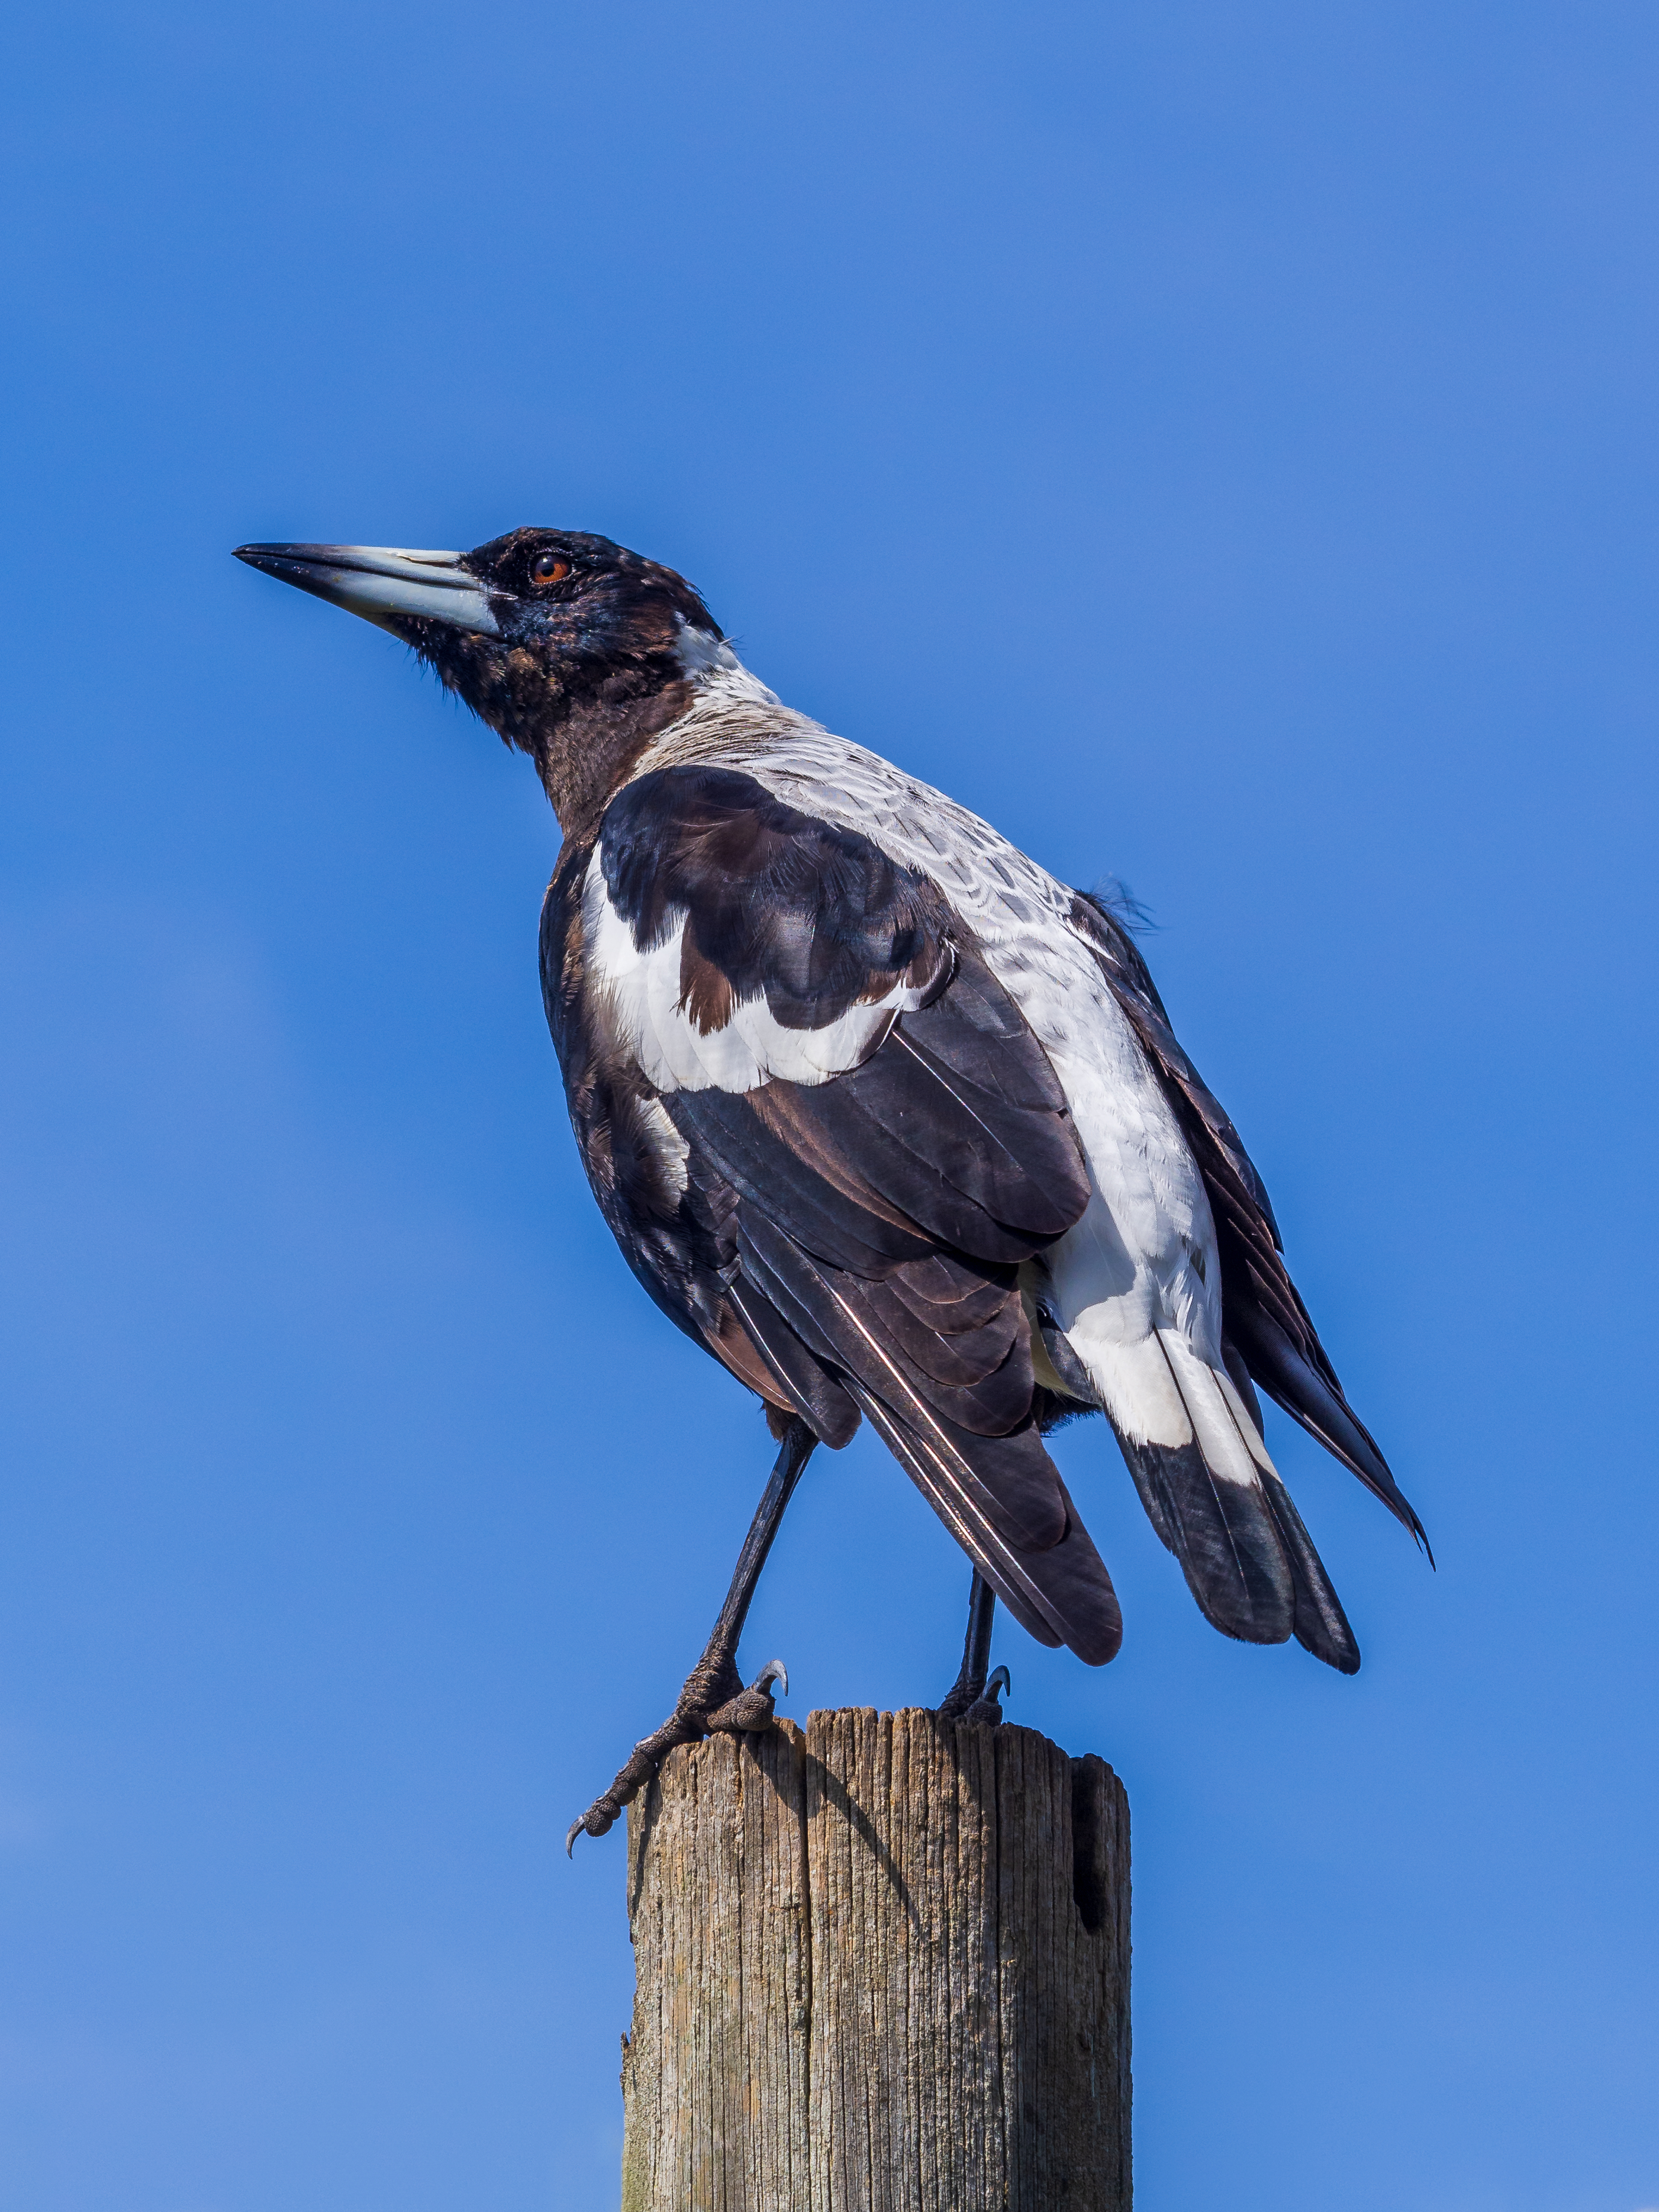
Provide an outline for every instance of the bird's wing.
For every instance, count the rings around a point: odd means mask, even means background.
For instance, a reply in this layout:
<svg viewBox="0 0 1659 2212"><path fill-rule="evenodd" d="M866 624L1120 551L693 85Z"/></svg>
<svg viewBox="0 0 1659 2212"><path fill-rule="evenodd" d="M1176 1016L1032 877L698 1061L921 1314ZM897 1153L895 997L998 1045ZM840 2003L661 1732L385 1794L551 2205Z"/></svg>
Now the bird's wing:
<svg viewBox="0 0 1659 2212"><path fill-rule="evenodd" d="M996 979L1023 1013L1063 1087L1096 1188L1084 1216L1020 1273L1048 1359L1038 1366L1058 1405L1099 1406L1112 1422L1153 1526L1180 1561L1200 1608L1225 1634L1266 1644L1295 1634L1317 1657L1346 1672L1359 1665L1358 1649L1339 1601L1266 1451L1249 1376L1235 1347L1223 1341L1220 1259L1204 1174L1164 1074L1120 1002L1073 895L966 810L864 750L805 726L751 754L757 775L776 796L866 832L894 861L945 887L955 914L971 928Z"/></svg>
<svg viewBox="0 0 1659 2212"><path fill-rule="evenodd" d="M1261 1426L1251 1379L1358 1478L1427 1548L1424 1530L1376 1443L1354 1413L1284 1261L1281 1238L1267 1191L1233 1125L1178 1042L1146 965L1127 932L1101 901L1079 893L1073 923L1090 943L1113 991L1169 1096L1204 1177L1216 1228L1222 1274L1224 1347L1230 1370ZM1293 1532L1307 1541L1298 1518Z"/></svg>
<svg viewBox="0 0 1659 2212"><path fill-rule="evenodd" d="M1065 1233L1087 1205L1089 1178L1060 1087L1037 1040L935 885L852 829L813 817L733 769L688 763L640 775L611 802L594 848L556 877L544 953L550 1013L595 1188L622 1244L655 1295L739 1372L759 1366L767 1394L840 1443L865 1413L1011 1608L1034 1634L1097 1662L1113 1656L1121 1629L1111 1583L1037 1432L1029 1324L1015 1277L1019 1264Z"/></svg>

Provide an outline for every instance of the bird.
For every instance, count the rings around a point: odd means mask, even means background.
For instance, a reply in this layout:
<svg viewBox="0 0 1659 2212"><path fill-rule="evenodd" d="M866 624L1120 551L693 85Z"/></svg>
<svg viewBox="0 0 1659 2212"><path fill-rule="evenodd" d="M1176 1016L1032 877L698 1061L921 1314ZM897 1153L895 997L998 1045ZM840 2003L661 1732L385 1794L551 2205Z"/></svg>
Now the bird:
<svg viewBox="0 0 1659 2212"><path fill-rule="evenodd" d="M562 835L539 927L544 999L580 1156L601 1213L639 1284L671 1321L759 1400L779 1451L711 1636L663 1724L645 1737L566 1838L604 1834L677 1743L769 1729L787 1670L773 1660L745 1686L737 1660L750 1602L787 1504L816 1447L842 1448L867 1421L966 1553L972 1567L962 1666L937 1711L945 1723L995 1724L1010 1675L988 1665L997 1601L1037 1641L1099 1667L1117 1655L1123 1629L1115 1585L1045 1441L1065 1421L1103 1415L1152 1526L1213 1627L1246 1644L1297 1643L1345 1675L1361 1657L1341 1602L1266 1444L1260 1392L1306 1430L1429 1549L1421 1522L1344 1391L1288 1271L1269 1196L1231 1121L1184 1053L1121 907L1063 884L953 799L787 706L744 665L697 590L676 571L594 533L526 526L462 553L316 544L247 544L236 558L389 631L538 772Z"/></svg>

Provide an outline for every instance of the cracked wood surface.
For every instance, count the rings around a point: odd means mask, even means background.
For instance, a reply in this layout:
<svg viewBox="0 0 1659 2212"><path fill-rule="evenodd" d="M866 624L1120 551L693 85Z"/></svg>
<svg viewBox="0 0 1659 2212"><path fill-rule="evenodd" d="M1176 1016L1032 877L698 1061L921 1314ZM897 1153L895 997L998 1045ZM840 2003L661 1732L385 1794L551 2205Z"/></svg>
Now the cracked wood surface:
<svg viewBox="0 0 1659 2212"><path fill-rule="evenodd" d="M629 1813L628 1900L637 1971L633 2033L624 2044L623 2212L1129 2212L1129 1851L1127 1798L1113 1771L1095 1756L1074 1759L1030 1729L939 1726L929 1711L852 1710L810 1715L805 1733L785 1721L764 1736L721 1736L675 1750Z"/></svg>

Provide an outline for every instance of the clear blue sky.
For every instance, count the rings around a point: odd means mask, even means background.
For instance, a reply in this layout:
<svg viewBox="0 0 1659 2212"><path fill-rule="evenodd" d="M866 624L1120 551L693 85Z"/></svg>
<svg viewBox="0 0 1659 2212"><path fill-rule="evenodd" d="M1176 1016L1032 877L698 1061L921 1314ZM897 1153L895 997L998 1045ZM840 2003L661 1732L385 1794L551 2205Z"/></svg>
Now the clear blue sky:
<svg viewBox="0 0 1659 2212"><path fill-rule="evenodd" d="M556 831L530 773L373 631L233 563L247 538L468 545L526 520L603 531L684 569L786 698L954 792L1072 882L1122 877L1157 916L1147 949L1186 1042L1254 1150L1334 1358L1431 1530L1437 1575L1352 1481L1281 1421L1272 1434L1367 1655L1357 1681L1206 1627L1097 1424L1059 1447L1124 1598L1124 1655L1101 1674L1003 1630L1016 1717L1119 1766L1135 1816L1137 2154L1140 2212L1626 2212L1659 2203L1652 1161L1659 15L1628 3L972 6L93 6L72 0L12 25L4 80L8 649L0 951L4 1393L0 1562L0 2205L7 2212L599 2212L617 2197L617 2044L631 1994L617 1836L563 1859L562 1832L666 1703L705 1633L769 1455L752 1404L648 1306L611 1246L578 1170L538 998L534 930ZM748 1653L789 1662L788 1707L933 1702L955 1668L967 1568L880 1447L865 1437L812 1467L757 1606Z"/></svg>

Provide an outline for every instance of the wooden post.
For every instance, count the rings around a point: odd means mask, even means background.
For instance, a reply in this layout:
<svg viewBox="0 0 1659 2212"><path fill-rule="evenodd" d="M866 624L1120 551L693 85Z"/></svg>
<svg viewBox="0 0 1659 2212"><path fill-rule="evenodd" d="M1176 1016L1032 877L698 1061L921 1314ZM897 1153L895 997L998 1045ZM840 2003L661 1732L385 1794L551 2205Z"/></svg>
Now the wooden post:
<svg viewBox="0 0 1659 2212"><path fill-rule="evenodd" d="M805 1733L783 1721L768 1736L720 1736L676 1750L629 1811L628 1898L637 1972L633 2032L623 2045L623 2212L1130 2212L1129 1868L1127 1800L1111 1768L1019 1727L941 1726L928 1711L849 1710L810 1715Z"/></svg>

